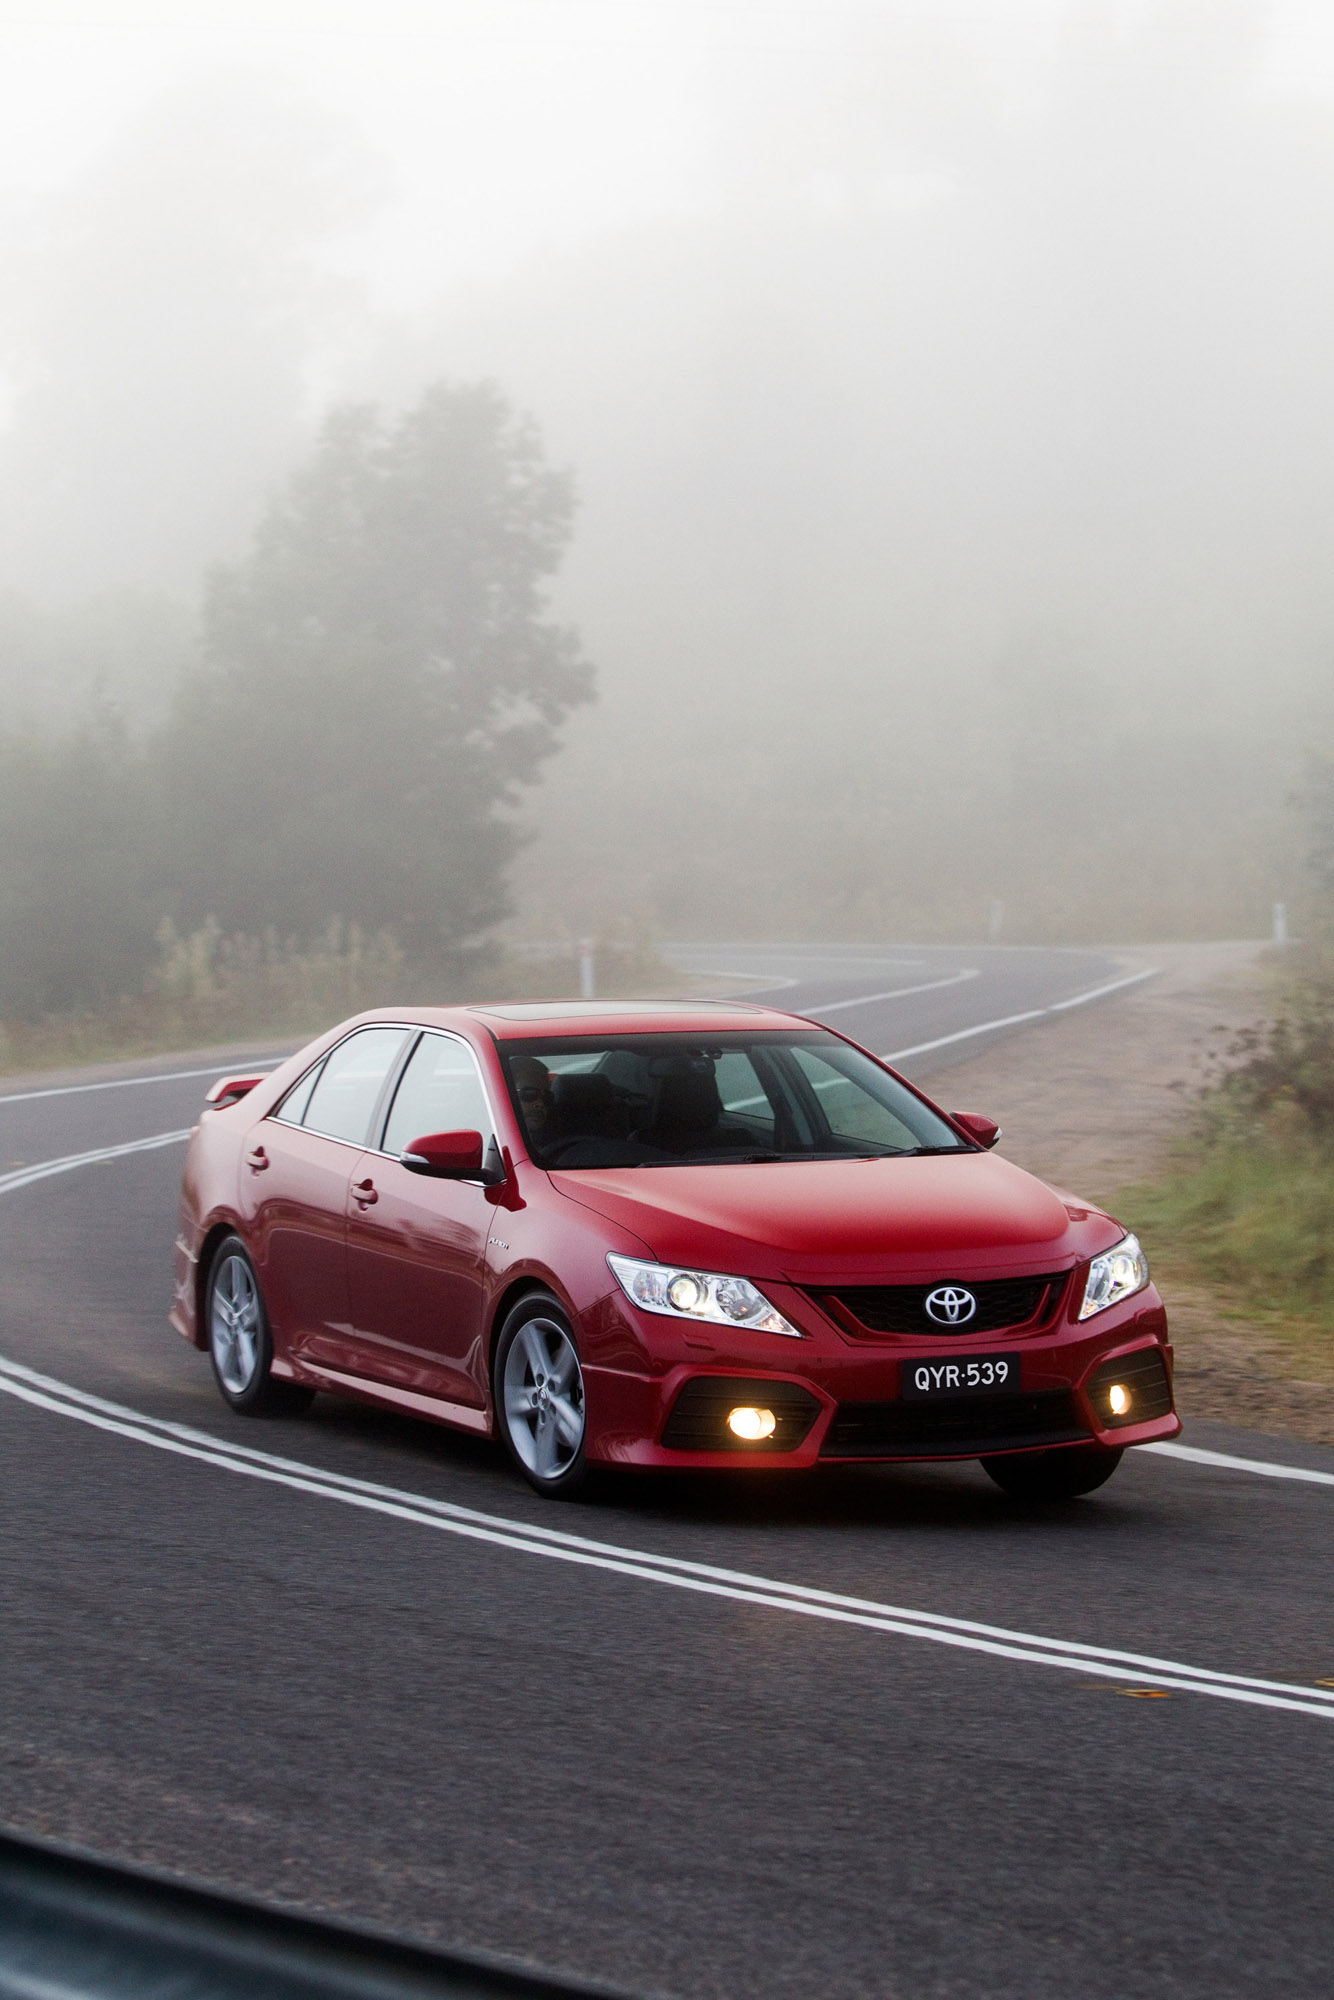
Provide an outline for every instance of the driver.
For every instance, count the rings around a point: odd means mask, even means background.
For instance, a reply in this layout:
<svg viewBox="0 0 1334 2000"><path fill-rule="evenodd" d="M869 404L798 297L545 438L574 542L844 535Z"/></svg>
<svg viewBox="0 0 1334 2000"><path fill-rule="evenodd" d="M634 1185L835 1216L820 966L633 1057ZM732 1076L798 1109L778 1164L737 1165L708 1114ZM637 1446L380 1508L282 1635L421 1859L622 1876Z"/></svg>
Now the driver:
<svg viewBox="0 0 1334 2000"><path fill-rule="evenodd" d="M518 1057L512 1064L512 1076L529 1142L540 1147L549 1131L553 1099L550 1073L544 1063L535 1056Z"/></svg>

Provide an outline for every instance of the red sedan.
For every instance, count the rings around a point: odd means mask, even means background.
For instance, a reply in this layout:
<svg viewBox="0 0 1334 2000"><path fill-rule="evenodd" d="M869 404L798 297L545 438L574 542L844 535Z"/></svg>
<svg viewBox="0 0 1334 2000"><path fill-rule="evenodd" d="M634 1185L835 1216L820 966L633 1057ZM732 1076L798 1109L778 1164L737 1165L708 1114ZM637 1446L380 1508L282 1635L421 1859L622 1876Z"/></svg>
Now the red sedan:
<svg viewBox="0 0 1334 2000"><path fill-rule="evenodd" d="M786 1013L731 1003L609 1002L384 1011L342 1024L267 1075L220 1082L191 1138L184 1175L173 1325L211 1358L222 1396L238 1412L297 1410L322 1388L500 1439L523 1476L544 1494L571 1493L590 1464L635 1468L803 1467L841 1461L977 1458L1003 1489L1030 1498L1070 1497L1103 1484L1127 1446L1177 1435L1165 1314L1138 1243L1113 1220L990 1153L997 1127L978 1115L948 1113L849 1039Z"/></svg>

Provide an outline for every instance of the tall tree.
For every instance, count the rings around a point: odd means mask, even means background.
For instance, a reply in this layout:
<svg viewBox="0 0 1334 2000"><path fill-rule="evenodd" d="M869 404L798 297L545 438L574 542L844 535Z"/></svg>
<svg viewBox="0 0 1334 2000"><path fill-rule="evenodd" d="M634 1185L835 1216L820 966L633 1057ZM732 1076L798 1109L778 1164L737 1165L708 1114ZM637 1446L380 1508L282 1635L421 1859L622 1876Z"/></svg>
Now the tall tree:
<svg viewBox="0 0 1334 2000"><path fill-rule="evenodd" d="M575 504L571 477L548 466L535 425L513 412L494 386L440 384L395 422L370 407L345 408L329 418L314 456L272 508L245 563L215 572L204 608L205 669L188 684L165 737L164 785L175 830L169 867L177 916L192 923L211 913L227 928L309 935L337 915L371 928L392 927L412 957L429 964L466 945L506 911L504 871L518 841L508 810L556 746L558 724L574 705L592 698L592 674L574 634L549 617L545 591L569 541Z"/></svg>

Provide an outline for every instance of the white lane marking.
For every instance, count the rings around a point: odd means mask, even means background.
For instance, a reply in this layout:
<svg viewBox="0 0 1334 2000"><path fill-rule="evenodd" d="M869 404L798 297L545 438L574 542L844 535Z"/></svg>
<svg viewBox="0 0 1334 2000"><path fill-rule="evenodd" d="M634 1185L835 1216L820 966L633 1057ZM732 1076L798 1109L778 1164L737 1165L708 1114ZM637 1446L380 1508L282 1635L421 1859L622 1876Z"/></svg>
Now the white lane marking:
<svg viewBox="0 0 1334 2000"><path fill-rule="evenodd" d="M769 975L714 967L701 968L681 968L698 977L758 982L760 991L767 992L790 988L800 983L797 978L773 977Z"/></svg>
<svg viewBox="0 0 1334 2000"><path fill-rule="evenodd" d="M238 1073L250 1067L242 1060L233 1065L215 1064L205 1068L116 1079L71 1086L51 1087L28 1091L0 1094L0 1109L9 1104L62 1096L161 1083L203 1077L221 1077L232 1071ZM257 1061L276 1067L273 1058L263 1057Z"/></svg>
<svg viewBox="0 0 1334 2000"><path fill-rule="evenodd" d="M931 981L808 1008L803 1011L808 1015L821 1016L831 1012L866 1006L880 1002L956 985L980 977L980 968L967 968L949 976Z"/></svg>
<svg viewBox="0 0 1334 2000"><path fill-rule="evenodd" d="M1334 1486L1334 1473L1261 1461L1174 1443L1155 1443L1138 1448L1190 1462L1267 1477L1324 1485Z"/></svg>
<svg viewBox="0 0 1334 2000"><path fill-rule="evenodd" d="M784 976L769 972L723 968L681 962L681 968L696 977L741 980L758 983L760 993L784 991L807 981L822 968L851 966L859 970L888 966L898 971L909 971L922 967L922 960L864 958L822 953L813 949L808 960L810 969L797 976ZM894 993L868 996L863 1000L836 1003L839 1007L866 1004L873 1000L897 997L929 988L915 986L899 989ZM691 947L667 947L668 953L689 954ZM793 957L802 958L799 949L782 953L790 962ZM823 1013L834 1009L821 1008L805 1011ZM964 977L979 976L975 971Z"/></svg>
<svg viewBox="0 0 1334 2000"><path fill-rule="evenodd" d="M1032 1664L1105 1676L1130 1670L1145 1684L1334 1720L1334 1692L1196 1667L1183 1662L1033 1634L799 1586L761 1576L606 1543L479 1512L406 1491L345 1477L302 1462L276 1457L116 1405L12 1363L0 1362L0 1393L98 1429L228 1471L476 1541L677 1588Z"/></svg>
<svg viewBox="0 0 1334 2000"><path fill-rule="evenodd" d="M940 1037L886 1054L881 1059L888 1062L894 1062L984 1034L1029 1021L1037 1020L1085 1004L1140 983L1158 975L1160 968L1150 968L1079 994L1061 1002L989 1021Z"/></svg>
<svg viewBox="0 0 1334 2000"><path fill-rule="evenodd" d="M192 1128L185 1128L82 1153L38 1163L0 1175L0 1195L18 1190L46 1178L85 1166L157 1149L188 1140Z"/></svg>

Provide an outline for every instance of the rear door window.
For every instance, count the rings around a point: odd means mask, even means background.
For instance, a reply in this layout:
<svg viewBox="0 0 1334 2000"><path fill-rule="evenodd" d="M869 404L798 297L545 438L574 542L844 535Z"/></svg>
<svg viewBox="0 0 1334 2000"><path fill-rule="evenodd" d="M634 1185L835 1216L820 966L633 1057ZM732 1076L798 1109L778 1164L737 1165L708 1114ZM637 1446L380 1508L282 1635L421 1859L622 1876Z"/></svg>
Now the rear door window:
<svg viewBox="0 0 1334 2000"><path fill-rule="evenodd" d="M316 1064L288 1093L274 1115L286 1122L299 1125L303 1123L306 1111L321 1071L321 1064Z"/></svg>
<svg viewBox="0 0 1334 2000"><path fill-rule="evenodd" d="M378 1027L358 1030L335 1048L326 1060L305 1111L303 1125L326 1136L365 1145L373 1113L386 1080L410 1033L407 1028Z"/></svg>

